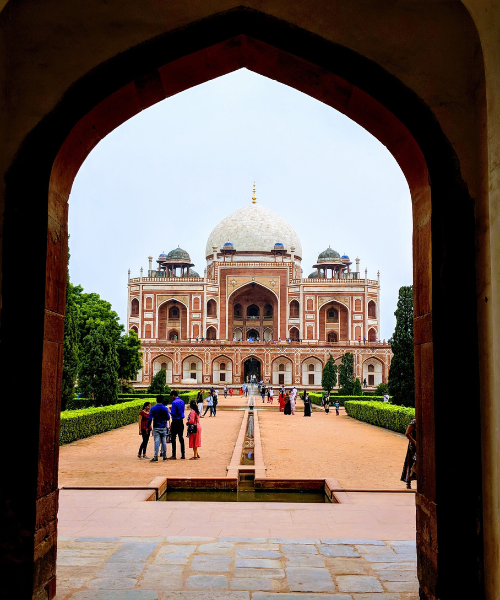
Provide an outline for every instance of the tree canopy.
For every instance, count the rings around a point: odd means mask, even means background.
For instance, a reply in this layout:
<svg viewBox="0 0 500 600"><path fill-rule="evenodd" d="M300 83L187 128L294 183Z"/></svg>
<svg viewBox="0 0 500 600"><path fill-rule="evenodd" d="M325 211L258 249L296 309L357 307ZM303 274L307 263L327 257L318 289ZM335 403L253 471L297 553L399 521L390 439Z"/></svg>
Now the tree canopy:
<svg viewBox="0 0 500 600"><path fill-rule="evenodd" d="M171 389L166 383L166 369L162 367L156 374L153 378L150 385L147 390L148 394L160 395L159 394L167 396L170 395Z"/></svg>
<svg viewBox="0 0 500 600"><path fill-rule="evenodd" d="M388 384L393 403L411 407L415 406L414 359L413 318L413 286L404 286L400 288L397 306L395 313L396 319L395 331L391 339L391 347L393 354L390 367Z"/></svg>

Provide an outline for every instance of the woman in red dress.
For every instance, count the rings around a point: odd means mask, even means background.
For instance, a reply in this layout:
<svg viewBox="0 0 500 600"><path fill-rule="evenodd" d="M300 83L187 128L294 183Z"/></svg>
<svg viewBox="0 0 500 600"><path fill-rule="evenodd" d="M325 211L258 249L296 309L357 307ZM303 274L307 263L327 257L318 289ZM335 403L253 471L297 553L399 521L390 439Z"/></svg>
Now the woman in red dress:
<svg viewBox="0 0 500 600"><path fill-rule="evenodd" d="M285 388L281 388L280 391L279 396L279 400L280 412L284 412L285 406L285 398L286 394L285 392Z"/></svg>
<svg viewBox="0 0 500 600"><path fill-rule="evenodd" d="M200 417L198 407L194 400L190 402L190 406L191 410L189 414L187 422L189 431L189 425L196 425L196 433L189 433L189 447L193 449L193 456L190 460L202 458L198 454L198 448L201 447L201 437L202 427L200 423Z"/></svg>

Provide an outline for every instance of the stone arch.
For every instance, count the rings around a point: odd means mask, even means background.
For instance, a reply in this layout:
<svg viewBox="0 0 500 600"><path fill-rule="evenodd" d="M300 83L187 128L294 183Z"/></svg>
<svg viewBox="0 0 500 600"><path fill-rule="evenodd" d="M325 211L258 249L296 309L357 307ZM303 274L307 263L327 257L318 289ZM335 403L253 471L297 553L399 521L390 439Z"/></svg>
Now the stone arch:
<svg viewBox="0 0 500 600"><path fill-rule="evenodd" d="M243 329L240 327L237 327L233 328L233 338L237 339L235 340L238 341L242 341L243 339Z"/></svg>
<svg viewBox="0 0 500 600"><path fill-rule="evenodd" d="M173 329L168 332L168 337L169 341L175 341L179 340L179 332L175 329Z"/></svg>
<svg viewBox="0 0 500 600"><path fill-rule="evenodd" d="M305 29L281 19L280 9L272 17L243 7L210 16L188 26L191 16L172 17L171 32L144 32L142 23L117 47L111 31L107 46L94 45L91 57L80 43L81 67L78 73L68 66L68 76L54 92L54 103L33 111L32 129L11 146L13 158L6 182L6 218L9 225L4 236L2 341L9 353L22 354L24 340L16 340L13 315L29 311L28 299L19 304L17 291L23 287L22 273L16 273L17 250L24 217L14 210L28 197L32 224L24 230L25 239L47 240L46 231L38 235L49 214L49 244L40 246L46 254L46 265L38 265L34 282L47 278L46 293L42 301L48 316L64 313L65 261L53 258L66 255L66 203L75 174L91 148L111 130L146 107L170 95L237 68L247 67L290 85L338 109L362 125L390 149L405 173L412 193L414 211L415 301L417 355L425 357L416 364L417 389L426 402L428 419L423 423L417 409L421 464L426 476L420 480L417 508L420 527L436 534L431 538L418 540L426 596L437 595L435 586L479 597L482 578L477 576L482 561L480 533L481 469L480 418L477 410L471 416L474 432L464 444L461 463L449 466L448 478L439 477L452 434L445 431L445 408L434 402L434 394L446 389L450 347L468 346L477 360L477 322L465 331L451 332L448 323L458 321L462 314L453 304L458 279L466 302L476 305L473 203L466 183L483 173L464 157L460 139L453 146L446 136L453 116L442 102L435 114L425 95L438 80L434 73L425 89L419 85L413 59L403 75L395 64L391 74L380 65L386 49L380 36L367 36L377 52L372 56L358 35L359 52L341 45L349 42L320 36L313 15ZM463 471L476 474L464 494L469 508L456 527L452 490L446 490L449 478L458 478ZM477 33L466 10L458 3L449 10L465 31L473 53L477 54L480 89L484 70ZM47 469L57 461L57 453L49 457L50 426L37 439ZM473 406L479 406L478 360L470 370ZM56 477L39 491L53 505L58 499L50 497L56 486ZM46 373L53 357L40 351L37 369ZM382 14L397 18L395 2L380 8ZM61 345L63 340L50 338L53 322L44 324L48 341ZM41 303L36 331L43 331L45 316ZM463 564L460 581L447 565ZM480 156L486 145L473 125L469 126L477 136ZM485 92L478 91L478 111L485 107ZM431 286L431 277L444 275L439 286ZM22 379L21 367L10 373L14 380ZM57 429L57 405L49 416ZM48 203L44 196L52 165ZM451 263L457 255L466 257L457 266ZM440 369L434 370L434 356L439 358ZM55 389L60 372L49 385ZM468 273L471 281L463 281L461 273ZM178 53L166 52L165 48L179 48ZM47 65L47 78L55 68ZM417 13L420 25L427 22ZM26 19L17 19L16 28ZM366 28L374 26L368 18ZM453 22L445 32L451 34Z"/></svg>
<svg viewBox="0 0 500 600"><path fill-rule="evenodd" d="M319 337L320 341L329 341L329 334L333 332L337 334L337 341L347 341L350 339L349 324L350 320L349 307L342 301L337 299L330 300L321 305L319 309Z"/></svg>
<svg viewBox="0 0 500 600"><path fill-rule="evenodd" d="M361 338L361 326L357 325L356 325L354 329L354 339L357 341L362 341Z"/></svg>
<svg viewBox="0 0 500 600"><path fill-rule="evenodd" d="M330 331L327 335L327 341L330 343L337 343L338 341L338 333L334 331Z"/></svg>
<svg viewBox="0 0 500 600"><path fill-rule="evenodd" d="M194 323L196 324L193 324L193 338L199 337L200 333L200 326L198 323Z"/></svg>
<svg viewBox="0 0 500 600"><path fill-rule="evenodd" d="M302 363L302 385L307 386L321 386L323 363L318 357L312 356L305 359Z"/></svg>
<svg viewBox="0 0 500 600"><path fill-rule="evenodd" d="M375 387L387 380L385 374L386 370L384 362L377 357L370 357L363 361L362 368L362 376L361 380L364 386L365 379L368 387Z"/></svg>
<svg viewBox="0 0 500 600"><path fill-rule="evenodd" d="M193 297L193 310L200 310L200 299L199 297L195 297L194 299Z"/></svg>
<svg viewBox="0 0 500 600"><path fill-rule="evenodd" d="M272 385L276 386L281 385L289 386L293 384L293 361L289 358L285 356L279 356L273 360L272 365L272 372L271 381Z"/></svg>
<svg viewBox="0 0 500 600"><path fill-rule="evenodd" d="M362 299L356 298L354 302L354 309L356 312L360 312L362 311L362 307L361 300Z"/></svg>
<svg viewBox="0 0 500 600"><path fill-rule="evenodd" d="M166 365L166 383L170 385L173 381L172 377L173 369L173 360L169 356L163 355L159 355L152 360L152 375L153 377L157 374L164 364Z"/></svg>
<svg viewBox="0 0 500 600"><path fill-rule="evenodd" d="M152 310L153 308L153 298L151 297L146 297L145 302L145 310Z"/></svg>
<svg viewBox="0 0 500 600"><path fill-rule="evenodd" d="M288 337L293 341L299 341L300 339L300 331L298 327L292 326L294 327L290 327Z"/></svg>
<svg viewBox="0 0 500 600"><path fill-rule="evenodd" d="M209 326L206 331L206 339L208 340L212 340L212 341L217 339L217 331L216 327L212 326Z"/></svg>
<svg viewBox="0 0 500 600"><path fill-rule="evenodd" d="M314 329L313 325L308 325L307 328L307 338L308 340L312 340L314 337Z"/></svg>
<svg viewBox="0 0 500 600"><path fill-rule="evenodd" d="M215 358L212 363L212 382L215 384L220 384L224 385L233 383L233 362L228 356L222 355Z"/></svg>
<svg viewBox="0 0 500 600"><path fill-rule="evenodd" d="M377 341L377 330L373 327L369 329L368 334L368 341L372 343Z"/></svg>
<svg viewBox="0 0 500 600"><path fill-rule="evenodd" d="M374 320L377 316L377 306L375 301L371 299L368 303L368 318L373 318Z"/></svg>
<svg viewBox="0 0 500 600"><path fill-rule="evenodd" d="M151 323L147 323L144 327L144 338L149 339L151 339L153 336L152 329L152 325Z"/></svg>
<svg viewBox="0 0 500 600"><path fill-rule="evenodd" d="M203 359L195 355L190 355L183 360L182 365L182 383L194 383L201 384L203 381Z"/></svg>
<svg viewBox="0 0 500 600"><path fill-rule="evenodd" d="M314 303L312 298L308 298L306 302L306 310L311 311L314 309Z"/></svg>
<svg viewBox="0 0 500 600"><path fill-rule="evenodd" d="M133 317L135 317L139 316L139 301L137 298L133 298L131 301L131 311L130 315Z"/></svg>
<svg viewBox="0 0 500 600"><path fill-rule="evenodd" d="M130 330L135 332L138 336L138 326L136 325L132 325L130 328Z"/></svg>
<svg viewBox="0 0 500 600"><path fill-rule="evenodd" d="M289 306L289 317L292 318L299 318L300 316L300 303L295 299L294 299L290 301Z"/></svg>
<svg viewBox="0 0 500 600"><path fill-rule="evenodd" d="M188 338L187 323L187 304L182 301L172 297L163 301L157 308L158 332L157 336L159 340L164 340L168 339L167 333L174 328L178 333L178 340Z"/></svg>
<svg viewBox="0 0 500 600"><path fill-rule="evenodd" d="M208 300L206 310L207 317L217 317L217 302L212 298Z"/></svg>

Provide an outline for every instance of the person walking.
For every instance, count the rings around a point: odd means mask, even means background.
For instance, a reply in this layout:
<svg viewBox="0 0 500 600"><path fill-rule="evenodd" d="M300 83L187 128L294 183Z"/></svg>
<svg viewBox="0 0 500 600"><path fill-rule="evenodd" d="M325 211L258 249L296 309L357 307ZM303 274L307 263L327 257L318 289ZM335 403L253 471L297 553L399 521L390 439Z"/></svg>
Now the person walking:
<svg viewBox="0 0 500 600"><path fill-rule="evenodd" d="M229 391L229 396L232 397L234 392L233 388L230 388Z"/></svg>
<svg viewBox="0 0 500 600"><path fill-rule="evenodd" d="M287 392L285 395L284 415L290 415L291 413L291 403L290 396Z"/></svg>
<svg viewBox="0 0 500 600"><path fill-rule="evenodd" d="M336 399L334 404L336 411L336 416L339 416L339 413L340 403L338 399Z"/></svg>
<svg viewBox="0 0 500 600"><path fill-rule="evenodd" d="M191 410L188 417L187 423L189 443L189 447L193 449L193 456L190 460L201 458L198 453L198 448L201 447L201 437L202 427L200 421L200 416L196 402L192 401L191 400L190 405Z"/></svg>
<svg viewBox="0 0 500 600"><path fill-rule="evenodd" d="M151 406L151 402L145 402L139 414L139 435L142 435L142 442L139 448L138 454L138 458L143 459L150 458L146 455L147 447L150 435L147 424L149 416Z"/></svg>
<svg viewBox="0 0 500 600"><path fill-rule="evenodd" d="M327 391L323 399L323 404L325 411L326 414L329 414L330 404L330 395Z"/></svg>
<svg viewBox="0 0 500 600"><path fill-rule="evenodd" d="M401 477L401 481L405 482L407 489L411 489L411 481L417 479L417 457L416 428L416 420L414 417L408 426L405 434L409 441Z"/></svg>
<svg viewBox="0 0 500 600"><path fill-rule="evenodd" d="M167 449L166 445L167 431L167 424L170 419L170 415L168 409L164 404L165 399L162 395L158 395L156 399L156 405L152 407L149 413L147 424L148 429L150 432L152 427L154 442L154 456L150 462L158 462L158 452L161 444L162 451L161 455L164 461L167 460Z"/></svg>
<svg viewBox="0 0 500 600"><path fill-rule="evenodd" d="M245 386L245 396L248 397L249 395L249 386L248 382Z"/></svg>
<svg viewBox="0 0 500 600"><path fill-rule="evenodd" d="M266 392L266 388L264 384L263 386L262 384L260 394L261 392L262 403L264 403L265 399Z"/></svg>
<svg viewBox="0 0 500 600"><path fill-rule="evenodd" d="M308 416L309 417L311 416L312 412L311 402L310 397L308 392L305 392L304 395L303 399L304 403L304 417Z"/></svg>
<svg viewBox="0 0 500 600"><path fill-rule="evenodd" d="M228 392L228 388L227 384L224 388L224 398L227 398Z"/></svg>
<svg viewBox="0 0 500 600"><path fill-rule="evenodd" d="M203 418L206 414L210 409L210 413L209 417L211 417L213 413L213 398L211 394L209 394L209 395L207 398L207 403L206 408L204 412L203 416Z"/></svg>
<svg viewBox="0 0 500 600"><path fill-rule="evenodd" d="M172 401L171 410L171 435L172 453L170 459L175 461L176 457L176 437L178 437L181 451L181 459L185 459L184 425L185 409L185 402L179 398L179 394L177 390L173 390L171 394Z"/></svg>
<svg viewBox="0 0 500 600"><path fill-rule="evenodd" d="M216 412L218 401L218 394L217 390L214 390L213 399L213 414L214 418L216 416Z"/></svg>
<svg viewBox="0 0 500 600"><path fill-rule="evenodd" d="M196 400L200 416L202 416L203 410L203 391L201 390L200 389L197 395L197 400Z"/></svg>
<svg viewBox="0 0 500 600"><path fill-rule="evenodd" d="M295 415L296 406L295 397L296 397L295 394L290 393L290 407L291 415ZM293 390L292 391L293 393Z"/></svg>

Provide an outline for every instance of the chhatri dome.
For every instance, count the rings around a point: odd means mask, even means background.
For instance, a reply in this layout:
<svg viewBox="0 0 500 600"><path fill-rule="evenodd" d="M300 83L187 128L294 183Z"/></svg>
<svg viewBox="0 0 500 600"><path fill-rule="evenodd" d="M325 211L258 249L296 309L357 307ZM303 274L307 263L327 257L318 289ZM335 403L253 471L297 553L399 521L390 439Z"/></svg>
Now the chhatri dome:
<svg viewBox="0 0 500 600"><path fill-rule="evenodd" d="M208 260L213 254L213 247L216 246L218 251L230 242L236 252L257 253L271 253L277 243L282 244L288 255L293 247L296 257L300 260L302 256L302 249L299 237L289 223L280 216L264 206L257 204L254 185L252 203L237 210L222 220L213 230L208 239L206 247L206 256Z"/></svg>

